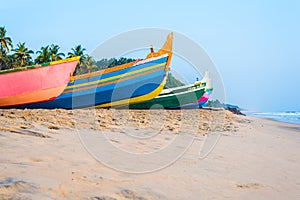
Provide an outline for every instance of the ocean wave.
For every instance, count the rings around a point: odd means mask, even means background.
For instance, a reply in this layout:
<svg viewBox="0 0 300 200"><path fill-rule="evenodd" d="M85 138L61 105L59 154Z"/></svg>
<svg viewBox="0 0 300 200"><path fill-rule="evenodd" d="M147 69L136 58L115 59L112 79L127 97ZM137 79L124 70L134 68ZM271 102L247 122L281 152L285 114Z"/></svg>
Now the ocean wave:
<svg viewBox="0 0 300 200"><path fill-rule="evenodd" d="M270 116L268 115L277 116L300 116L300 112L296 111L288 111L286 112L268 112L270 113L265 112L251 113L251 115L266 115Z"/></svg>
<svg viewBox="0 0 300 200"><path fill-rule="evenodd" d="M262 112L252 113L248 113L249 116L253 116L258 117L268 118L279 121L296 124L300 124L300 112L298 111L286 111L284 112Z"/></svg>

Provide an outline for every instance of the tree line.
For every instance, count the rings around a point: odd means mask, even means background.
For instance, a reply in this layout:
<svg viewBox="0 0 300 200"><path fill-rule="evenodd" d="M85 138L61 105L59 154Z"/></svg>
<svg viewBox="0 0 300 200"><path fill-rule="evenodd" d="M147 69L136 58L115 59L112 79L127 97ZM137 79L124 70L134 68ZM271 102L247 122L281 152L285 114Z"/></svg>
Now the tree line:
<svg viewBox="0 0 300 200"><path fill-rule="evenodd" d="M64 53L60 52L60 47L55 44L48 45L40 48L41 49L35 52L31 49L27 48L25 42L19 42L14 49L14 46L11 38L6 35L7 31L6 31L5 27L0 27L0 70L10 69L15 68L27 66L37 64L47 63L48 62L61 60L67 57L82 56L80 62L84 64L83 60L88 56L84 53L85 49L80 45L78 45L71 49L71 51L67 53L67 56ZM35 59L32 57L35 53L37 55Z"/></svg>
<svg viewBox="0 0 300 200"><path fill-rule="evenodd" d="M118 59L114 58L108 59L105 58L98 61L96 61L89 55L85 53L86 49L81 46L83 45L77 45L73 48L71 48L71 51L66 54L61 52L59 45L54 44L48 45L35 52L27 48L25 42L19 42L14 49L14 46L11 38L6 35L7 31L6 31L5 27L0 27L0 70L4 70L9 69L44 63L61 60L65 58L80 56L79 62L75 70L74 75L84 74L116 66L135 61L137 59L122 57ZM166 86L167 88L179 86L184 85L180 81L170 74L169 75ZM37 55L35 59L31 56L35 54Z"/></svg>
<svg viewBox="0 0 300 200"><path fill-rule="evenodd" d="M91 56L85 53L86 49L81 46L83 45L78 45L71 49L71 51L66 54L61 52L59 45L53 44L42 47L36 52L27 48L25 42L19 42L14 49L14 46L11 38L6 35L7 31L6 31L5 27L0 27L0 70L4 70L38 64L61 60L65 58L80 56L80 60L77 66L75 71L75 75L93 72L94 71L98 71L103 69L130 62L135 61L135 59L127 58L122 57L118 59L114 58L110 59L103 59L99 61L95 61ZM37 55L35 59L32 57L35 53Z"/></svg>

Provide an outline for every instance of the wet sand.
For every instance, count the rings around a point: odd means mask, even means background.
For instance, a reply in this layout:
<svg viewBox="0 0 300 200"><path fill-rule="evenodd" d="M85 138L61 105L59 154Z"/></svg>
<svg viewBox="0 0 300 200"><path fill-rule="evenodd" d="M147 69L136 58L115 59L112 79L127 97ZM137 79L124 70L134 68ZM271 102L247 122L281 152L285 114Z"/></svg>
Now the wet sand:
<svg viewBox="0 0 300 200"><path fill-rule="evenodd" d="M0 199L140 199L300 199L300 176L299 172L300 162L300 131L295 128L300 126L251 117L238 116L224 110L189 110L185 111L175 110L166 111L162 110L118 110L112 109L88 110L10 110L0 110Z"/></svg>

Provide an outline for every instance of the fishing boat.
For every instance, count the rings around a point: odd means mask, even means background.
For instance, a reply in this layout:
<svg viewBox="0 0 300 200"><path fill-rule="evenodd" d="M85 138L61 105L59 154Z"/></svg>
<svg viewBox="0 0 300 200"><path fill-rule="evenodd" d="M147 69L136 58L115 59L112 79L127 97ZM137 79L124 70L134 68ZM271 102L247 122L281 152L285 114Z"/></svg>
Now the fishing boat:
<svg viewBox="0 0 300 200"><path fill-rule="evenodd" d="M193 84L172 88L164 89L160 95L155 98L151 100L135 104L128 105L130 109L148 109L153 108L157 109L162 108L172 109L185 108L183 107L189 108L189 106L193 107L198 106L199 108L199 103L202 104L206 98L205 93L211 91L210 85L210 81L208 77L208 73L207 71L204 77L201 81L197 81Z"/></svg>
<svg viewBox="0 0 300 200"><path fill-rule="evenodd" d="M196 109L201 108L206 104L210 97L213 90L213 88L207 88L206 87L205 92L201 98L197 101L189 104L183 105L177 107L173 107L173 109L180 109L178 108L185 109Z"/></svg>
<svg viewBox="0 0 300 200"><path fill-rule="evenodd" d="M198 84L205 83L205 92L201 98L194 102L187 104L175 107L171 107L173 108L190 109L202 108L207 102L209 99L212 93L213 89L211 86L211 84L208 72L206 69L205 75L201 81L199 82L195 82L197 83L195 84L200 83Z"/></svg>
<svg viewBox="0 0 300 200"><path fill-rule="evenodd" d="M63 60L45 63L44 64L24 67L0 71L0 107L9 107L26 104L30 104L38 102L48 101L53 99L60 95L64 90L70 80L70 78L74 71L79 60L79 57L74 57Z"/></svg>
<svg viewBox="0 0 300 200"><path fill-rule="evenodd" d="M76 76L74 76L65 89L62 94L53 100L45 102L23 106L20 108L46 108L50 109L55 108L63 108L68 109L88 107L95 107L99 108L104 107L116 107L132 103L136 103L149 100L159 95L163 89L166 82L169 66L172 56L172 45L173 33L170 33L161 49L156 52L151 47L151 51L145 59L136 61L95 72Z"/></svg>

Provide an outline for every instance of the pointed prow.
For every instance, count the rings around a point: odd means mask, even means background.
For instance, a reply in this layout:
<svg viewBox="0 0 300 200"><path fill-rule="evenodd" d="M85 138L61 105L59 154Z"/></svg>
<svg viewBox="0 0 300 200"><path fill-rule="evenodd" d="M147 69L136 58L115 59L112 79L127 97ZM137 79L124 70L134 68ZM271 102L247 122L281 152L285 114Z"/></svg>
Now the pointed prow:
<svg viewBox="0 0 300 200"><path fill-rule="evenodd" d="M163 46L156 52L154 52L154 49L152 44L150 47L150 52L147 56L147 58L156 57L166 54L169 54L170 57L172 54L172 50L173 36L173 32L171 32L167 37L167 39Z"/></svg>

